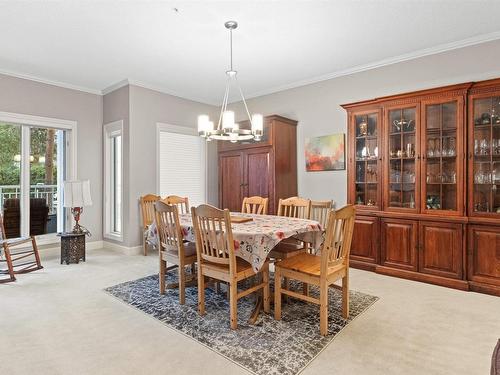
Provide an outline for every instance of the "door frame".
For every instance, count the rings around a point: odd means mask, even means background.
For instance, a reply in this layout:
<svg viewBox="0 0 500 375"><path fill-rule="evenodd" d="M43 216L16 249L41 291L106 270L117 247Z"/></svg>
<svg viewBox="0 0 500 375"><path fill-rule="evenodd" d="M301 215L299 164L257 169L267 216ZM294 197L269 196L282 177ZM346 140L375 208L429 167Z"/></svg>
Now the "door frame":
<svg viewBox="0 0 500 375"><path fill-rule="evenodd" d="M22 160L29 160L30 154L30 127L48 128L66 131L69 136L66 139L65 151L66 153L65 167L66 180L77 180L77 121L25 114L0 111L0 122L21 126L21 150ZM20 182L21 190L20 208L21 218L21 236L29 236L30 210L30 198L29 194L30 184L30 170L26 168L21 168ZM52 244L59 240L54 232L50 234L36 236L38 245ZM68 210L62 210L66 225L73 226L73 219ZM64 199L64 193L61 186L61 193L58 199L58 204L61 205Z"/></svg>

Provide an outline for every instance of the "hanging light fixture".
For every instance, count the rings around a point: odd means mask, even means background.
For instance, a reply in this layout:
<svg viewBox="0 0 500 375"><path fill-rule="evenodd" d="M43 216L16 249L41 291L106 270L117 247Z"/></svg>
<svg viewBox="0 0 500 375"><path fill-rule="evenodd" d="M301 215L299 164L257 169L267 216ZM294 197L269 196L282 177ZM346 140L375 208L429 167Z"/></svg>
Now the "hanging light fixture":
<svg viewBox="0 0 500 375"><path fill-rule="evenodd" d="M199 135L209 141L213 139L218 140L227 140L233 143L245 140L251 140L260 141L263 134L263 116L260 114L254 114L251 116L241 88L237 80L237 73L233 68L232 41L232 31L238 27L237 21L227 21L224 26L230 31L230 68L226 73L227 77L226 86L217 127L214 129L214 123L210 120L208 115L202 115L198 116L198 131ZM251 125L251 129L241 129L235 121L235 113L227 109L230 88L233 84L236 86L240 94L242 100L249 120Z"/></svg>

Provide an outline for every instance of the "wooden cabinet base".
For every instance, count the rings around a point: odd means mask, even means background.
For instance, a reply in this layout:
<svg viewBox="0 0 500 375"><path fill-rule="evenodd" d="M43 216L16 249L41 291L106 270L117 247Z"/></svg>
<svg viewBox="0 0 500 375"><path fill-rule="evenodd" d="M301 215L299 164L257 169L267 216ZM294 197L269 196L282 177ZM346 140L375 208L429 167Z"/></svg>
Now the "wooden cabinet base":
<svg viewBox="0 0 500 375"><path fill-rule="evenodd" d="M469 281L469 286L471 291L498 296L500 297L500 286L474 282L475 281Z"/></svg>
<svg viewBox="0 0 500 375"><path fill-rule="evenodd" d="M466 291L470 290L468 281L463 280L459 280L416 272L412 271L397 269L389 267L381 266L375 266L375 272L381 274L398 277L415 281L419 281L423 282L442 286Z"/></svg>
<svg viewBox="0 0 500 375"><path fill-rule="evenodd" d="M365 262L352 259L350 259L349 264L349 266L353 268L360 269L368 271L375 271L377 265L373 263Z"/></svg>

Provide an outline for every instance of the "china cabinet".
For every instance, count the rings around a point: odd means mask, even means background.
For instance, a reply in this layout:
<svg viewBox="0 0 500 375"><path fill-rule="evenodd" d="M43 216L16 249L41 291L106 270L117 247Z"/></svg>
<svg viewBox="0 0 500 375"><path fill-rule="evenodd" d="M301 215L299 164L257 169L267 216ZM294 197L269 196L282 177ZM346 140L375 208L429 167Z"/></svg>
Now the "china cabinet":
<svg viewBox="0 0 500 375"><path fill-rule="evenodd" d="M480 291L500 296L500 79L474 83L466 83L373 99L344 105L348 116L348 201L358 208L351 253L351 265L381 273L466 290Z"/></svg>

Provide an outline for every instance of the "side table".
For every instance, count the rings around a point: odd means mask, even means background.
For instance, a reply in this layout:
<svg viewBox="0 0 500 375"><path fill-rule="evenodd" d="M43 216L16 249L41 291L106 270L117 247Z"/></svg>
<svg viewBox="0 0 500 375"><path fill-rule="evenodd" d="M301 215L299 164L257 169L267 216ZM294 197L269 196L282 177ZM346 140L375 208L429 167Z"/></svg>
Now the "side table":
<svg viewBox="0 0 500 375"><path fill-rule="evenodd" d="M77 263L81 260L85 261L85 233L65 233L58 233L57 236L61 237L61 265L64 261L68 265L71 263Z"/></svg>

